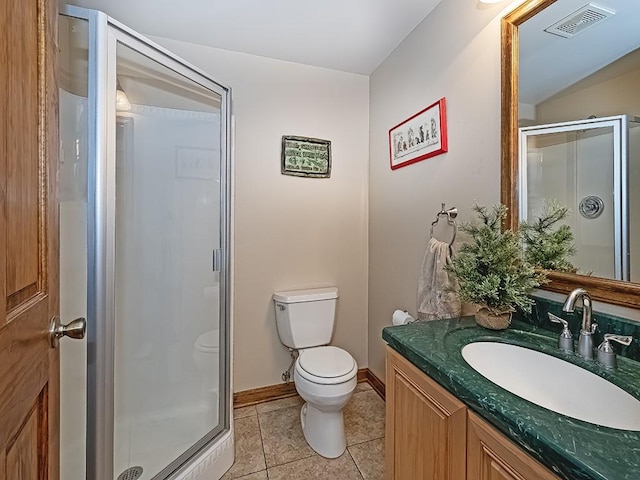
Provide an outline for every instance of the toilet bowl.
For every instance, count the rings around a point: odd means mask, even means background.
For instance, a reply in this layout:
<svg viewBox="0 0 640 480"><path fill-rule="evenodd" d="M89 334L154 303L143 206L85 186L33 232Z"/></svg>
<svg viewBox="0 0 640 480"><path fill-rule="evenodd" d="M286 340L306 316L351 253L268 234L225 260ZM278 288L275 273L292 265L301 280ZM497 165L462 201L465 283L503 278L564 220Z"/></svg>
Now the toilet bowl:
<svg viewBox="0 0 640 480"><path fill-rule="evenodd" d="M296 389L305 402L301 410L301 424L305 439L315 452L326 458L338 458L346 449L346 439L344 427L343 411L354 391L357 384L357 363L349 353L337 347L331 346L321 346L301 350L295 364L294 373L294 381Z"/></svg>
<svg viewBox="0 0 640 480"><path fill-rule="evenodd" d="M357 382L357 363L347 351L334 346L329 346L336 320L336 307L339 290L335 287L322 287L313 289L282 291L273 293L277 331L281 341L288 348L299 353L294 370L294 381L297 391L305 401L300 414L301 424L305 439L311 448L319 454L328 458L337 458L344 452L346 445L343 414L343 410L354 392Z"/></svg>
<svg viewBox="0 0 640 480"><path fill-rule="evenodd" d="M194 344L193 355L194 364L202 377L202 388L207 406L217 405L217 397L219 390L219 332L217 329L205 332L198 336Z"/></svg>

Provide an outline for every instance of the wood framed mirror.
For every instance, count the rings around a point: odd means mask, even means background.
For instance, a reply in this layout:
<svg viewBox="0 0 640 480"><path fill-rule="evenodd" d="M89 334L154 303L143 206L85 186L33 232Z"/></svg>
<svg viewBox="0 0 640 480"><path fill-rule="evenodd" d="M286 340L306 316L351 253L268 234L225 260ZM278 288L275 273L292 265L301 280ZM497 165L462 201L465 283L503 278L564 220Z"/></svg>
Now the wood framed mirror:
<svg viewBox="0 0 640 480"><path fill-rule="evenodd" d="M519 199L521 194L519 184L519 102L520 40L519 30L523 24L555 4L557 0L527 0L504 17L501 24L502 68L501 74L502 90L501 163L501 202L509 208L505 222L505 228L517 229L519 221ZM578 287L586 288L594 298L609 303L636 308L640 308L640 283L610 278L599 277L595 275L585 275L548 271L549 282L542 288L546 290L567 293ZM634 238L631 243L640 245L640 238ZM638 42L635 48L640 46ZM582 3L588 4L587 0Z"/></svg>

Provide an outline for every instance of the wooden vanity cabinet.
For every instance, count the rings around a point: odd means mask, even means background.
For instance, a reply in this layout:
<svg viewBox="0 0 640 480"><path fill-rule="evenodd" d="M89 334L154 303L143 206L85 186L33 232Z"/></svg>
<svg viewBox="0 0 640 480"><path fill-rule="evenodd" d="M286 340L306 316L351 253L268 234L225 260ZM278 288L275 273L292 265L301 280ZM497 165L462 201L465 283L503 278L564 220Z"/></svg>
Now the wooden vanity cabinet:
<svg viewBox="0 0 640 480"><path fill-rule="evenodd" d="M466 480L466 447L465 443L467 423L466 406L391 348L387 346L386 383L386 463L385 468L387 480L446 480Z"/></svg>
<svg viewBox="0 0 640 480"><path fill-rule="evenodd" d="M473 412L469 411L467 426L467 480L558 480L558 478L545 467L526 453L518 446L483 420Z"/></svg>
<svg viewBox="0 0 640 480"><path fill-rule="evenodd" d="M553 473L526 453L514 443L471 411L460 401L390 347L387 348L386 381L386 480L560 480Z"/></svg>

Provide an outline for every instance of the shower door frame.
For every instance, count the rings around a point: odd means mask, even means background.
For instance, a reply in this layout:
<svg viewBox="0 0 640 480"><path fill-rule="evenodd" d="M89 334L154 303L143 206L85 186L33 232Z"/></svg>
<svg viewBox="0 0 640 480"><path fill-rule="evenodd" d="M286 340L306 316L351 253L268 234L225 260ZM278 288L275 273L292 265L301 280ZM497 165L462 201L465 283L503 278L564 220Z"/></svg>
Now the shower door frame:
<svg viewBox="0 0 640 480"><path fill-rule="evenodd" d="M219 295L220 345L224 352L220 359L219 371L220 389L220 413L218 426L165 467L155 478L172 478L190 466L190 460L231 430L230 412L231 408L231 331L231 198L232 178L231 155L231 89L222 85L206 73L100 11L65 5L60 8L60 14L85 20L89 23L88 93L89 140L88 145L88 199L87 364L87 403L86 464L87 480L114 480L114 450L115 282L115 268L116 108L116 66L117 44L121 43L220 96L221 101L220 118L221 131L220 146L220 240L219 253L213 252L212 268L219 270Z"/></svg>
<svg viewBox="0 0 640 480"><path fill-rule="evenodd" d="M519 175L518 181L519 191L519 218L523 221L527 219L527 144L529 137L548 134L572 132L600 128L612 127L613 137L613 186L614 208L614 275L617 280L629 280L630 270L628 185L628 131L630 118L626 115L613 116L525 127L519 128L519 163L518 167Z"/></svg>

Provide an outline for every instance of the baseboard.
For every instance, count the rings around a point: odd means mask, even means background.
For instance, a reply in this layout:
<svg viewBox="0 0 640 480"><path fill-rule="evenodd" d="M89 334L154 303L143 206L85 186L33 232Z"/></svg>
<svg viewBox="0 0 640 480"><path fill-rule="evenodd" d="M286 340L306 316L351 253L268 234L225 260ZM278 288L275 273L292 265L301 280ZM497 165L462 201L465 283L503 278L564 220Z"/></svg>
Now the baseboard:
<svg viewBox="0 0 640 480"><path fill-rule="evenodd" d="M235 392L233 396L234 408L249 406L269 401L291 397L297 395L294 382L277 384L239 392ZM366 367L357 371L357 379L358 383L368 381L371 383L370 378L371 373ZM371 385L380 395L380 391L372 384ZM380 382L375 376L376 381ZM383 390L384 392L384 385L382 385ZM383 393L381 396L384 398Z"/></svg>
<svg viewBox="0 0 640 480"><path fill-rule="evenodd" d="M383 400L385 400L385 396L386 392L385 384L370 370L366 368L367 374L367 381Z"/></svg>
<svg viewBox="0 0 640 480"><path fill-rule="evenodd" d="M297 391L293 382L289 382L290 383L277 384L239 392L235 392L233 396L234 407L241 407L254 405L268 401L291 397L297 395Z"/></svg>

